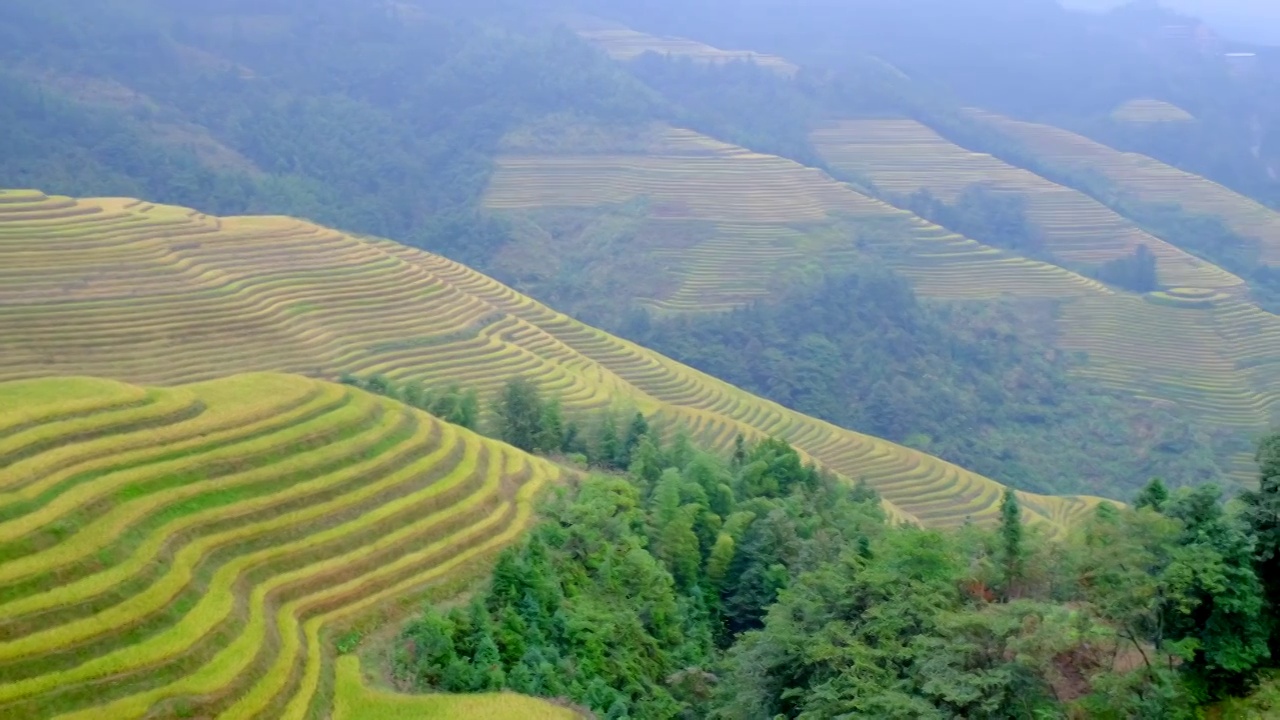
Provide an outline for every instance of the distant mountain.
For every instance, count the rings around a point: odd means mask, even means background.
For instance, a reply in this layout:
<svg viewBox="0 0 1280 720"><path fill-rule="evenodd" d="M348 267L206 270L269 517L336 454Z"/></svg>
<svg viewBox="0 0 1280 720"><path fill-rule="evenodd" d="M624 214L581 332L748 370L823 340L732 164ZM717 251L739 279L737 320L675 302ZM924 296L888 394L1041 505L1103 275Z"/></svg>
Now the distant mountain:
<svg viewBox="0 0 1280 720"><path fill-rule="evenodd" d="M1161 0L1164 6L1205 20L1223 35L1234 40L1280 46L1280 6L1268 0ZM1090 10L1109 10L1125 4L1125 0L1062 0L1066 7Z"/></svg>

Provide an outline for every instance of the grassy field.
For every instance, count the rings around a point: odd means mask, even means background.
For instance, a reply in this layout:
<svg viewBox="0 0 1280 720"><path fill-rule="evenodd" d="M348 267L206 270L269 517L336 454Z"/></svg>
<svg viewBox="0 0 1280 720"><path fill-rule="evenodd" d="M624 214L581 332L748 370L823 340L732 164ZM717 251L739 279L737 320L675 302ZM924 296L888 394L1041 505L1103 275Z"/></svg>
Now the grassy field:
<svg viewBox="0 0 1280 720"><path fill-rule="evenodd" d="M123 200L73 200L21 193L0 195L0 264L9 277L0 287L0 380L59 375L108 377L148 385L180 384L246 371L282 371L327 378L382 373L397 381L420 380L429 385L456 383L490 394L517 374L560 396L571 413L627 402L650 416L659 427L686 426L707 447L729 449L737 435L782 437L822 467L850 479L864 479L881 492L893 517L944 527L994 517L1002 487L992 481L922 453L824 423L763 400L654 353L572 320L482 275L446 259L387 241L363 240L287 218L213 218L182 209ZM1025 496L1032 519L1059 526L1097 501L1088 499Z"/></svg>
<svg viewBox="0 0 1280 720"><path fill-rule="evenodd" d="M466 695L445 695L411 696L371 688L366 685L360 671L359 660L353 656L345 656L337 660L337 676L333 720L451 720L463 718L470 720L574 720L580 716L571 710L543 701L509 693Z"/></svg>
<svg viewBox="0 0 1280 720"><path fill-rule="evenodd" d="M558 467L400 404L343 386L289 375L247 374L170 388L146 390L110 381L53 378L0 383L0 649L0 717L241 717L304 718L330 707L334 670L328 629L401 610L428 587L458 576L515 538L530 523L535 493L562 476Z"/></svg>

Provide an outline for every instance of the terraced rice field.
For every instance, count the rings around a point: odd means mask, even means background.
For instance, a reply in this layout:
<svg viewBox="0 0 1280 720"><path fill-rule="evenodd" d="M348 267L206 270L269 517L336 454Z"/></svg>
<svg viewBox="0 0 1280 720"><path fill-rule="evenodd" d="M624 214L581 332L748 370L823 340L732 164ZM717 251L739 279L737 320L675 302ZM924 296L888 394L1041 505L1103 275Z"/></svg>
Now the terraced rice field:
<svg viewBox="0 0 1280 720"><path fill-rule="evenodd" d="M665 128L645 152L570 155L554 152L502 156L485 202L491 209L511 213L549 208L597 207L646 200L653 221L702 221L715 227L699 245L678 250L653 250L682 282L669 296L642 298L655 307L669 310L718 310L738 306L775 292L778 278L807 265L821 269L856 263L858 241L886 250L889 262L933 295L956 298L1022 296L1062 298L1103 291L1097 283L1056 267L1005 253L950 233L915 216L860 193L820 171L779 157L756 153L685 130ZM634 252L651 252L638 246Z"/></svg>
<svg viewBox="0 0 1280 720"><path fill-rule="evenodd" d="M625 62L635 59L647 53L690 59L696 62L712 64L725 64L735 62L747 62L788 77L793 76L799 71L799 67L777 56L747 51L723 50L684 38L658 37L623 28L579 29L579 35L602 49L611 57Z"/></svg>
<svg viewBox="0 0 1280 720"><path fill-rule="evenodd" d="M1019 121L980 111L971 111L973 116L986 122L1017 140L1027 148L1047 160L1066 166L1100 173L1120 190L1131 194L1144 202L1159 203L1176 203L1189 212L1220 217L1235 233L1258 240L1263 262L1280 265L1280 214L1249 198L1200 176L1185 172L1147 156L1119 151L1079 135L1051 126Z"/></svg>
<svg viewBox="0 0 1280 720"><path fill-rule="evenodd" d="M534 493L561 476L556 466L389 400L337 385L290 375L254 374L150 391L111 381L57 378L0 383L0 625L0 718L131 718L153 717L300 718L326 713L334 670L325 631L400 604L511 542L531 522Z"/></svg>
<svg viewBox="0 0 1280 720"><path fill-rule="evenodd" d="M350 656L338 659L336 694L333 720L578 720L581 716L571 710L540 700L510 693L455 695L410 696L369 688L361 677L358 658Z"/></svg>
<svg viewBox="0 0 1280 720"><path fill-rule="evenodd" d="M739 433L750 439L773 435L787 440L822 467L848 478L863 478L880 491L894 517L942 526L995 516L1001 485L927 455L803 416L559 314L478 273L443 258L385 241L362 240L287 218L213 218L187 210L122 200L73 200L30 194L4 194L0 207L0 264L6 277L0 285L0 380L57 374L109 377L145 384L177 384L219 377L235 371L272 370L332 378L342 373L384 373L395 380L420 380L432 386L455 382L490 394L514 374L526 377L561 397L569 411L583 411L626 400L664 426L683 425L707 446L728 448ZM1038 520L1058 522L1096 502L1086 498L1027 498Z"/></svg>
<svg viewBox="0 0 1280 720"><path fill-rule="evenodd" d="M906 195L926 188L944 202L953 202L967 187L979 183L1026 197L1028 218L1042 229L1048 251L1067 266L1093 266L1131 254L1140 245L1146 245L1157 258L1160 281L1163 285L1209 288L1243 288L1243 280L1147 233L1093 198L987 155L970 151L950 142L914 120L872 119L848 121L813 133L813 142L825 159L835 167L864 174L886 191Z"/></svg>
<svg viewBox="0 0 1280 720"><path fill-rule="evenodd" d="M1185 110L1171 103L1149 98L1142 98L1129 101L1123 104L1112 113L1112 119L1119 122L1143 124L1193 122L1196 118Z"/></svg>

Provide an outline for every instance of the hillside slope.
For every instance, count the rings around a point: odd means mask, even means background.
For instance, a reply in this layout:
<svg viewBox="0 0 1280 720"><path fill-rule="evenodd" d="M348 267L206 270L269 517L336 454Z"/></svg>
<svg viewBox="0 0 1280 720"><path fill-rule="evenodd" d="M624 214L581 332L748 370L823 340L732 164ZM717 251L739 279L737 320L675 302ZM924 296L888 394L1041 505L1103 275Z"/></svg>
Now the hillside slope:
<svg viewBox="0 0 1280 720"><path fill-rule="evenodd" d="M1092 198L984 154L972 152L947 141L927 127L913 120L868 119L843 122L813 133L814 143L827 161L838 168L864 174L885 191L907 195L925 188L945 202L951 202L972 184L985 184L1002 192L1017 193L1026 198L1028 218L1043 231L1046 249L1068 266L1091 266L1131 254L1138 245L1145 245L1155 254L1160 281L1165 286L1207 288L1241 288L1243 280L1146 232Z"/></svg>
<svg viewBox="0 0 1280 720"><path fill-rule="evenodd" d="M343 373L383 373L396 380L420 380L427 384L458 383L491 393L513 374L529 377L575 412L626 400L664 426L685 426L707 446L728 448L737 435L782 437L823 467L851 479L864 479L881 493L894 517L945 526L994 515L1002 487L990 480L924 454L806 417L575 321L455 262L387 241L359 239L288 218L213 218L188 210L124 200L74 200L27 192L0 193L0 253L5 281L0 288L0 378L23 378L53 374L104 376L146 383L178 383L217 377L233 371L280 370L331 378ZM1032 517L1060 525L1095 500L1024 496Z"/></svg>
<svg viewBox="0 0 1280 720"><path fill-rule="evenodd" d="M1114 184L1117 189L1146 203L1177 204L1189 212L1221 218L1233 231L1258 243L1259 261L1271 265L1280 263L1280 214L1256 201L1208 179L1182 170L1145 155L1120 151L1081 135L1049 125L1021 121L991 113L974 110L970 113L973 117L991 125L1022 144L1038 156L1065 167L1097 174Z"/></svg>
<svg viewBox="0 0 1280 720"><path fill-rule="evenodd" d="M817 134L832 163L867 173L889 190L908 191L926 184L944 199L976 180L1026 192L1032 214L1054 252L1087 265L1122 256L1144 243L1156 253L1162 278L1178 287L1146 297L1114 290L1057 264L1034 260L952 233L917 216L867 196L821 172L786 159L751 152L683 130L665 128L643 143L617 143L618 150L568 154L551 149L503 156L485 199L490 208L513 215L524 230L506 252L513 275L545 258L572 256L574 249L554 214L568 207L639 222L645 230L626 236L610 255L617 264L638 263L649 272L632 273L616 291L646 293L654 274L664 269L681 279L670 296L647 298L653 306L669 311L716 310L775 295L790 281L858 264L861 252L909 278L920 296L945 300L1055 301L1062 304L1054 330L1061 348L1089 353L1081 374L1112 389L1179 405L1208 423L1238 430L1261 430L1270 424L1277 398L1272 380L1280 366L1280 321L1241 298L1241 279L1149 234L1089 197L987 156L970 153L912 122L873 121ZM617 210L624 203L638 204L639 210ZM897 135L897 147L882 135ZM1242 457L1241 479L1249 473Z"/></svg>
<svg viewBox="0 0 1280 720"><path fill-rule="evenodd" d="M534 493L562 476L557 466L406 407L351 388L288 375L254 374L171 388L147 390L110 381L54 378L0 384L0 604L0 717L244 717L302 718L323 707L333 670L323 632L420 595L423 588L467 571L470 564L510 543L530 523Z"/></svg>
<svg viewBox="0 0 1280 720"><path fill-rule="evenodd" d="M1151 234L1089 196L982 153L973 152L951 143L915 120L852 120L814 133L815 142L833 166L867 175L885 191L907 194L923 188L949 202L973 182L1025 197L1028 217L1044 235L1046 247L1060 262L1091 265L1130 254L1137 245L1146 245L1156 257L1161 282L1174 289L1142 296L1121 292L1092 293L1064 300L1058 319L1059 345L1089 353L1089 364L1080 373L1113 388L1169 400L1194 411L1204 421L1249 431L1266 429L1276 415L1275 379L1280 356L1280 319L1248 301L1242 279ZM1274 213L1239 196L1227 204L1229 191L1146 158L1140 162L1159 168L1168 188L1208 202L1196 189L1211 185L1224 201L1201 208L1238 223L1261 222ZM1084 166L1087 157L1111 159L1098 167L1118 173L1140 160L1055 128L1000 120L1002 127L1020 126L1019 139L1039 138L1042 151L1068 141L1088 149L1081 156L1052 155ZM1126 175L1116 175L1117 181L1137 181ZM1251 208L1245 216L1233 213L1239 208ZM975 274L970 281L981 285L981 274Z"/></svg>
<svg viewBox="0 0 1280 720"><path fill-rule="evenodd" d="M592 152L560 150L570 144L559 139L507 140L508 152L498 157L496 173L484 199L487 208L517 216L517 226L534 228L520 233L497 265L516 276L549 254L538 238L557 234L555 217L546 219L547 212L572 208L612 213L627 203L639 203L643 237L620 246L612 256L615 262L639 262L648 271L671 277L653 288L650 274L630 275L621 290L658 309L676 311L723 310L774 294L796 277L852 267L858 260L858 245L865 245L914 282L925 294L956 299L997 298L1007 295L1043 298L1074 297L1107 291L1099 283L1063 269L976 243L864 194L818 170L778 156L756 153L688 130L658 126L635 138L607 141ZM571 256L574 250L556 236L557 254Z"/></svg>

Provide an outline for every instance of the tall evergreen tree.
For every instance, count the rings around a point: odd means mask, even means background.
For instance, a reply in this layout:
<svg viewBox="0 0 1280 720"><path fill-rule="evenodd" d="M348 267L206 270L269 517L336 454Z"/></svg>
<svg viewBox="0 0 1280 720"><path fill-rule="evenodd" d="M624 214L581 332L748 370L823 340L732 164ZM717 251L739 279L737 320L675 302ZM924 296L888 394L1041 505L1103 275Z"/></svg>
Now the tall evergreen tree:
<svg viewBox="0 0 1280 720"><path fill-rule="evenodd" d="M623 456L623 441L619 438L617 425L612 412L606 411L601 422L597 447L597 462L606 467L620 469L624 467L620 464Z"/></svg>
<svg viewBox="0 0 1280 720"><path fill-rule="evenodd" d="M1254 563L1256 572L1263 585L1273 626L1270 643L1272 658L1280 658L1280 622L1275 622L1280 616L1280 432L1265 438L1260 442L1256 457L1259 468L1259 488L1242 493L1241 500L1244 506L1243 517L1254 539Z"/></svg>
<svg viewBox="0 0 1280 720"><path fill-rule="evenodd" d="M1015 490L1006 487L1001 505L1001 527L1000 531L1003 571L1004 569L1004 590L1006 599L1012 596L1015 583L1022 577L1024 553L1023 546L1023 528L1020 509Z"/></svg>
<svg viewBox="0 0 1280 720"><path fill-rule="evenodd" d="M623 443L619 460L619 466L625 468L630 466L633 454L642 440L650 434L650 426L642 413L636 411L629 425Z"/></svg>
<svg viewBox="0 0 1280 720"><path fill-rule="evenodd" d="M519 449L531 452L537 448L543 413L543 406L537 390L529 381L518 376L508 381L505 386L496 409L500 439Z"/></svg>
<svg viewBox="0 0 1280 720"><path fill-rule="evenodd" d="M552 400L544 405L540 419L540 425L536 439L536 449L548 453L561 452L564 448L566 437L565 421L559 400Z"/></svg>
<svg viewBox="0 0 1280 720"><path fill-rule="evenodd" d="M1139 494L1134 502L1135 509L1149 508L1162 513L1169 498L1169 493L1161 478L1152 478Z"/></svg>

